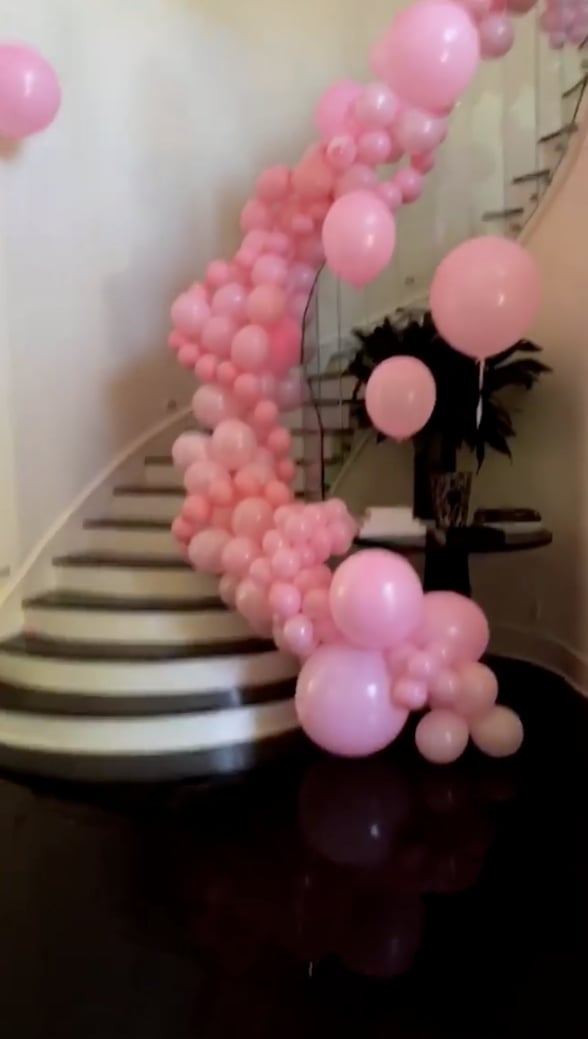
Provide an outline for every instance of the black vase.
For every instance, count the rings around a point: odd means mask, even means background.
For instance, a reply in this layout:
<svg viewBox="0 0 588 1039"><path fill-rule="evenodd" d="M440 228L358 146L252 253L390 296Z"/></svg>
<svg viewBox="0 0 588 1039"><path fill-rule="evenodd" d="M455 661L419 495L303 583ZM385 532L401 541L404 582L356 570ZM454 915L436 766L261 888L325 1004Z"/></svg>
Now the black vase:
<svg viewBox="0 0 588 1039"><path fill-rule="evenodd" d="M468 522L473 476L469 472L450 472L448 473L434 473L431 479L431 484L434 514L436 526L441 529L447 529L467 526Z"/></svg>
<svg viewBox="0 0 588 1039"><path fill-rule="evenodd" d="M413 464L413 514L415 518L423 520L430 520L434 518L434 511L431 481L431 463L429 451L415 449Z"/></svg>

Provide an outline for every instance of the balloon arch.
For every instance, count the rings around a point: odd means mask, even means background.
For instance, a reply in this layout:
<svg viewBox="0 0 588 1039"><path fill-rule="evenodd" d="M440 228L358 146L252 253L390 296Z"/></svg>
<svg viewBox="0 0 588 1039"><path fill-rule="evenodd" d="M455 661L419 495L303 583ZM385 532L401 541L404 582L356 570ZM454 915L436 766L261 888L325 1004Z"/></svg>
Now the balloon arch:
<svg viewBox="0 0 588 1039"><path fill-rule="evenodd" d="M362 551L348 556L358 529L342 500L305 504L294 501L292 437L280 417L301 406L303 385L299 368L304 320L317 275L325 261L335 274L357 288L372 282L388 265L395 251L395 210L417 199L447 131L450 112L472 79L481 59L505 55L513 41L511 15L529 12L535 0L421 0L401 12L369 55L374 82L339 81L321 97L316 115L320 140L311 145L294 168L280 165L263 171L241 214L242 243L233 259L210 262L203 282L192 286L173 303L171 344L180 364L193 370L200 384L193 398L194 416L212 434L185 433L173 445L174 462L183 472L186 497L172 532L194 568L219 575L222 601L241 612L253 629L303 661L295 698L299 719L309 738L333 753L349 756L371 755L391 743L404 727L410 712L428 709L417 726L416 745L429 760L445 763L459 758L471 737L478 747L495 757L515 753L522 741L522 726L516 714L496 704L498 685L492 670L479 662L489 643L488 621L476 603L450 592L424 593L416 573L402 557L383 551ZM464 242L441 262L431 287L431 307L437 327L451 346L482 361L524 337L539 305L539 278L532 259L514 242L488 237ZM366 403L375 427L401 441L426 425L435 404L435 386L428 369L415 359L395 358L377 367L368 386ZM572 21L562 0L550 0L541 22L554 47L588 34L588 16L579 2ZM407 159L390 179L381 180L377 167ZM334 570L328 561L347 556Z"/></svg>

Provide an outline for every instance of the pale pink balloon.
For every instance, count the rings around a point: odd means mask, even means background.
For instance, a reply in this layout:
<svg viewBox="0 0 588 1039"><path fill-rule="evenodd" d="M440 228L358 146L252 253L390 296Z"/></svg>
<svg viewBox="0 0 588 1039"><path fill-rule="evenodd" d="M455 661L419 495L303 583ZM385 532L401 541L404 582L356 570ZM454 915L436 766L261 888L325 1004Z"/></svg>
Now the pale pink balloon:
<svg viewBox="0 0 588 1039"><path fill-rule="evenodd" d="M224 604L231 609L235 607L236 597L236 593L239 581L234 577L229 574L224 574L219 581L219 596Z"/></svg>
<svg viewBox="0 0 588 1039"><path fill-rule="evenodd" d="M493 8L493 0L459 0L460 5L467 11L475 22L480 22L484 17L490 13ZM531 4L535 4L538 0L531 0ZM528 2L528 0L522 0L522 2Z"/></svg>
<svg viewBox="0 0 588 1039"><path fill-rule="evenodd" d="M348 519L341 519L330 522L328 530L331 542L333 556L341 556L345 555L350 551L356 531L353 525L351 525Z"/></svg>
<svg viewBox="0 0 588 1039"><path fill-rule="evenodd" d="M282 635L284 647L291 653L304 659L310 656L316 649L318 644L313 624L311 620L303 614L299 613L290 617L284 625Z"/></svg>
<svg viewBox="0 0 588 1039"><path fill-rule="evenodd" d="M348 133L354 136L356 129L356 123L354 115L354 104L362 93L362 86L357 82L347 79L339 80L323 94L319 102L316 113L316 123L322 139L327 142L336 136Z"/></svg>
<svg viewBox="0 0 588 1039"><path fill-rule="evenodd" d="M431 314L440 334L456 349L479 360L485 360L511 346L527 335L538 312L541 292L538 268L530 254L519 243L503 238L488 236L468 240L449 253L437 268L430 291Z"/></svg>
<svg viewBox="0 0 588 1039"><path fill-rule="evenodd" d="M228 419L221 422L212 433L210 449L211 457L225 467L229 472L233 472L250 463L253 459L257 445L257 441L253 430L243 421L236 419Z"/></svg>
<svg viewBox="0 0 588 1039"><path fill-rule="evenodd" d="M421 109L405 107L399 116L395 128L395 133L400 144L408 154L413 155L432 150L442 141L446 133L447 127L446 120Z"/></svg>
<svg viewBox="0 0 588 1039"><path fill-rule="evenodd" d="M399 187L394 180L383 181L379 186L377 190L379 196L389 208L392 213L398 210L402 204L402 193Z"/></svg>
<svg viewBox="0 0 588 1039"><path fill-rule="evenodd" d="M275 284L263 284L254 288L248 298L246 311L249 321L254 324L275 324L285 313L287 298L284 289Z"/></svg>
<svg viewBox="0 0 588 1039"><path fill-rule="evenodd" d="M389 358L377 366L370 377L366 389L366 406L370 419L377 430L398 441L406 440L424 428L432 416L436 402L436 384L429 368L416 358L400 356Z"/></svg>
<svg viewBox="0 0 588 1039"><path fill-rule="evenodd" d="M333 534L329 527L325 525L312 533L310 540L310 545L318 563L325 563L334 553L334 539Z"/></svg>
<svg viewBox="0 0 588 1039"><path fill-rule="evenodd" d="M394 220L386 205L375 195L362 190L341 197L335 202L326 219L323 229L323 242L329 268L337 275L357 288L367 285L386 269L393 255L396 235Z"/></svg>
<svg viewBox="0 0 588 1039"><path fill-rule="evenodd" d="M407 661L407 672L409 677L429 683L433 681L438 677L440 669L440 664L437 658L432 654L425 651L415 650Z"/></svg>
<svg viewBox="0 0 588 1039"><path fill-rule="evenodd" d="M417 728L415 736L416 744L422 756L434 764L448 764L452 763L462 756L467 747L469 736L469 731L467 723L463 718L453 712L446 710L432 710L420 722Z"/></svg>
<svg viewBox="0 0 588 1039"><path fill-rule="evenodd" d="M516 754L524 742L524 731L522 723L518 715L509 708L502 706L495 706L483 717L474 719L470 723L470 727L472 739L476 746L487 755L494 758L504 758Z"/></svg>
<svg viewBox="0 0 588 1039"><path fill-rule="evenodd" d="M219 383L228 387L232 387L235 382L239 373L235 366L231 361L226 360L218 362L217 373L217 379Z"/></svg>
<svg viewBox="0 0 588 1039"><path fill-rule="evenodd" d="M192 524L182 516L175 518L172 523L171 532L174 539L181 546L188 546L195 532Z"/></svg>
<svg viewBox="0 0 588 1039"><path fill-rule="evenodd" d="M189 291L179 296L172 306L171 315L172 322L175 328L189 339L198 338L210 317L210 309L205 297L199 291Z"/></svg>
<svg viewBox="0 0 588 1039"><path fill-rule="evenodd" d="M277 231L270 234L268 238L268 250L274 254L289 257L293 248L291 238L287 233Z"/></svg>
<svg viewBox="0 0 588 1039"><path fill-rule="evenodd" d="M570 44L577 45L581 45L588 34L588 23L585 19L572 24L567 31L567 39Z"/></svg>
<svg viewBox="0 0 588 1039"><path fill-rule="evenodd" d="M399 170L395 175L394 182L400 191L402 196L403 204L409 204L418 200L423 191L424 183L422 174L417 169L412 166L408 166Z"/></svg>
<svg viewBox="0 0 588 1039"><path fill-rule="evenodd" d="M272 571L277 579L285 581L291 581L296 577L301 568L301 562L299 554L293 549L284 547L279 549L272 556L271 561Z"/></svg>
<svg viewBox="0 0 588 1039"><path fill-rule="evenodd" d="M392 125L398 114L400 107L399 100L386 83L376 82L366 85L355 103L354 113L358 121L363 127L373 129L385 129Z"/></svg>
<svg viewBox="0 0 588 1039"><path fill-rule="evenodd" d="M208 460L210 456L210 437L204 435L199 433L183 433L178 437L173 446L172 451L172 457L175 466L184 472L193 462Z"/></svg>
<svg viewBox="0 0 588 1039"><path fill-rule="evenodd" d="M392 552L375 549L356 553L344 561L334 573L330 591L330 603L332 616L337 626L353 645L371 649L384 649L394 647L414 634L421 625L423 617L423 593L417 574L407 561Z"/></svg>
<svg viewBox="0 0 588 1039"><path fill-rule="evenodd" d="M273 372L279 376L285 376L290 369L300 364L302 360L302 330L300 324L291 317L284 317L269 329L269 364Z"/></svg>
<svg viewBox="0 0 588 1039"><path fill-rule="evenodd" d="M392 699L395 704L410 711L420 711L427 705L428 697L428 689L425 681L420 680L408 677L404 677L395 682L392 691Z"/></svg>
<svg viewBox="0 0 588 1039"><path fill-rule="evenodd" d="M290 490L286 484L277 480L273 480L268 482L264 489L264 495L266 499L274 509L287 504L291 501L291 494Z"/></svg>
<svg viewBox="0 0 588 1039"><path fill-rule="evenodd" d="M371 167L365 164L356 163L340 177L337 179L335 191L336 198L340 198L356 191L370 191L375 189L379 183L377 174Z"/></svg>
<svg viewBox="0 0 588 1039"><path fill-rule="evenodd" d="M331 617L330 607L329 592L326 588L313 588L305 593L303 601L303 613L312 620L316 621Z"/></svg>
<svg viewBox="0 0 588 1039"><path fill-rule="evenodd" d="M286 260L281 256L269 253L260 256L253 268L251 277L254 285L264 285L285 286L288 280L289 266Z"/></svg>
<svg viewBox="0 0 588 1039"><path fill-rule="evenodd" d="M392 151L392 141L389 133L384 130L373 130L365 132L361 135L358 141L358 158L360 162L372 166L380 165L389 161Z"/></svg>
<svg viewBox="0 0 588 1039"><path fill-rule="evenodd" d="M217 461L209 460L204 460L193 462L186 470L184 474L184 486L189 494L207 494L211 485L216 482L227 482L229 478L227 470Z"/></svg>
<svg viewBox="0 0 588 1039"><path fill-rule="evenodd" d="M228 283L231 279L231 268L230 264L223 260L215 260L210 263L206 271L206 283L209 288L215 290Z"/></svg>
<svg viewBox="0 0 588 1039"><path fill-rule="evenodd" d="M408 712L393 705L390 699L388 674L381 654L342 646L320 647L305 664L299 676L296 697L296 709L301 726L309 737L322 748L334 754L349 757L362 757L376 753L396 739L406 723Z"/></svg>
<svg viewBox="0 0 588 1039"><path fill-rule="evenodd" d="M221 386L207 384L199 388L194 395L192 407L196 419L202 426L213 429L221 421L228 418L240 417L240 408L230 389Z"/></svg>
<svg viewBox="0 0 588 1039"><path fill-rule="evenodd" d="M267 365L270 352L270 341L268 333L264 327L260 325L251 324L243 327L234 338L231 349L231 358L236 367L246 372L258 372Z"/></svg>
<svg viewBox="0 0 588 1039"><path fill-rule="evenodd" d="M252 417L252 422L255 428L263 437L271 429L275 426L279 416L278 408L275 402L271 401L261 400L255 407Z"/></svg>
<svg viewBox="0 0 588 1039"><path fill-rule="evenodd" d="M212 510L210 521L210 525L213 529L225 531L232 537L232 523L233 507L217 507Z"/></svg>
<svg viewBox="0 0 588 1039"><path fill-rule="evenodd" d="M177 359L180 366L187 369L194 368L200 356L199 348L194 344L185 342L180 348L177 355Z"/></svg>
<svg viewBox="0 0 588 1039"><path fill-rule="evenodd" d="M269 561L263 557L259 557L252 562L249 571L249 578L263 587L269 587L273 582L273 575Z"/></svg>
<svg viewBox="0 0 588 1039"><path fill-rule="evenodd" d="M455 4L439 0L421 0L398 13L386 38L385 50L377 71L405 103L431 111L447 108L457 101L471 81L478 67L480 54L477 30L468 13Z"/></svg>
<svg viewBox="0 0 588 1039"><path fill-rule="evenodd" d="M322 243L321 234L318 232L301 239L296 246L296 259L307 264L314 266L317 271L324 264L325 260L324 248Z"/></svg>
<svg viewBox="0 0 588 1039"><path fill-rule="evenodd" d="M214 295L212 301L212 310L215 315L222 315L239 323L244 318L247 298L247 292L242 284L235 282L230 282L217 290Z"/></svg>
<svg viewBox="0 0 588 1039"><path fill-rule="evenodd" d="M37 50L24 44L5 44L0 45L0 136L12 140L22 139L45 130L55 119L61 104L61 88L55 70Z"/></svg>
<svg viewBox="0 0 588 1039"><path fill-rule="evenodd" d="M208 496L212 506L226 508L234 504L235 500L235 492L232 484L230 480L220 480L212 483L209 488L208 492Z"/></svg>
<svg viewBox="0 0 588 1039"><path fill-rule="evenodd" d="M242 211L240 222L241 230L245 233L254 230L270 230L272 227L272 215L269 207L257 199L253 199L248 201Z"/></svg>
<svg viewBox="0 0 588 1039"><path fill-rule="evenodd" d="M213 354L202 354L197 360L194 367L194 371L197 378L204 383L211 383L216 381L218 365L218 360Z"/></svg>
<svg viewBox="0 0 588 1039"><path fill-rule="evenodd" d="M235 397L240 401L250 406L254 405L260 398L261 394L261 387L259 378L253 373L245 372L236 377L233 389Z"/></svg>
<svg viewBox="0 0 588 1039"><path fill-rule="evenodd" d="M457 711L457 705L461 691L461 680L459 674L455 671L449 668L441 668L436 676L430 680L429 685L432 706L437 707L454 707Z"/></svg>
<svg viewBox="0 0 588 1039"><path fill-rule="evenodd" d="M327 146L326 155L327 160L331 168L338 173L342 173L349 169L357 161L357 146L354 138L350 135L339 135L331 140Z"/></svg>
<svg viewBox="0 0 588 1039"><path fill-rule="evenodd" d="M283 581L274 581L270 588L268 600L272 613L282 620L286 620L298 614L300 610L302 602L302 597L300 592L294 584Z"/></svg>
<svg viewBox="0 0 588 1039"><path fill-rule="evenodd" d="M271 527L273 523L273 509L265 499L252 497L246 499L236 506L232 519L232 526L234 533L238 536L250 537L261 544L264 535Z"/></svg>
<svg viewBox="0 0 588 1039"><path fill-rule="evenodd" d="M267 169L259 176L256 186L256 195L262 202L271 204L282 201L287 197L290 190L290 169L284 165L277 165Z"/></svg>
<svg viewBox="0 0 588 1039"><path fill-rule="evenodd" d="M271 557L278 551L289 546L284 536L277 529L270 529L264 536L262 540L262 546L266 556Z"/></svg>
<svg viewBox="0 0 588 1039"><path fill-rule="evenodd" d="M209 529L196 534L190 543L189 550L189 557L192 564L196 569L206 572L216 574L222 573L222 554L229 540L230 536L226 531Z"/></svg>
<svg viewBox="0 0 588 1039"><path fill-rule="evenodd" d="M271 431L267 439L267 447L274 455L278 457L286 455L290 452L292 445L292 437L289 431L281 426ZM279 477L289 483L289 479L281 475L285 470L278 467L276 471Z"/></svg>
<svg viewBox="0 0 588 1039"><path fill-rule="evenodd" d="M178 331L174 330L169 334L167 342L169 348L175 352L177 351L188 341L184 335Z"/></svg>
<svg viewBox="0 0 588 1039"><path fill-rule="evenodd" d="M235 604L238 611L253 625L262 624L266 622L271 622L271 611L268 603L267 590L257 583L249 578L245 578L237 587Z"/></svg>
<svg viewBox="0 0 588 1039"><path fill-rule="evenodd" d="M488 647L490 635L488 622L482 610L474 601L454 592L441 591L427 593L424 598L424 608L423 625L421 631L421 642L425 647L437 642L446 643L450 648L450 659L452 664L468 663L478 661L483 655Z"/></svg>
<svg viewBox="0 0 588 1039"><path fill-rule="evenodd" d="M273 470L254 462L243 467L234 477L234 484L236 489L240 495L247 498L252 497L261 497L264 492L265 485L273 478Z"/></svg>
<svg viewBox="0 0 588 1039"><path fill-rule="evenodd" d="M260 553L259 545L250 538L242 537L236 537L229 540L223 550L222 557L222 567L228 573L238 578L244 578L248 573L252 563L258 558Z"/></svg>
<svg viewBox="0 0 588 1039"><path fill-rule="evenodd" d="M507 54L512 48L514 41L514 30L511 19L507 14L491 13L481 20L478 27L481 56L486 59L500 58Z"/></svg>
<svg viewBox="0 0 588 1039"><path fill-rule="evenodd" d="M472 663L463 666L459 671L460 691L456 704L456 710L468 719L481 717L488 713L495 705L498 695L498 682L496 676L491 669L480 663Z"/></svg>
<svg viewBox="0 0 588 1039"><path fill-rule="evenodd" d="M199 527L204 526L210 518L211 514L211 506L209 501L204 494L190 494L185 500L182 509L182 516L189 522Z"/></svg>
<svg viewBox="0 0 588 1039"><path fill-rule="evenodd" d="M324 148L317 148L311 147L293 171L292 180L293 187L299 199L306 203L322 199L330 194L334 187L334 173L327 159Z"/></svg>
<svg viewBox="0 0 588 1039"><path fill-rule="evenodd" d="M231 345L238 328L237 324L229 315L212 315L203 327L201 339L202 347L219 358L226 358L230 355Z"/></svg>

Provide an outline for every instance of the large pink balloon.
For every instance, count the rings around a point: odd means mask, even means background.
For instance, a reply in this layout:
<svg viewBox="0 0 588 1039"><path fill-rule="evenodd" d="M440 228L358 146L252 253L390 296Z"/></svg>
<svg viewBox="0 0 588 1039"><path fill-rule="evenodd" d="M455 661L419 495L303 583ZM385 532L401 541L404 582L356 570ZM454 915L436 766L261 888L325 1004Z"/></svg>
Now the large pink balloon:
<svg viewBox="0 0 588 1039"><path fill-rule="evenodd" d="M353 109L355 103L364 90L360 84L351 80L340 80L327 90L320 99L317 109L316 116L317 127L324 141L329 142L332 138L342 134L355 134L356 124Z"/></svg>
<svg viewBox="0 0 588 1039"><path fill-rule="evenodd" d="M403 441L423 429L432 415L436 401L436 384L429 368L416 358L408 357L394 357L384 361L375 368L368 382L366 390L366 405L368 413L375 427L382 432L398 441Z"/></svg>
<svg viewBox="0 0 588 1039"><path fill-rule="evenodd" d="M334 273L357 288L367 285L377 277L388 265L394 252L395 240L395 221L384 202L378 196L366 191L357 191L343 196L335 202L326 219L323 228L323 242L328 265Z"/></svg>
<svg viewBox="0 0 588 1039"><path fill-rule="evenodd" d="M0 47L0 137L17 140L43 131L52 123L59 110L61 102L61 88L55 71L42 55L32 47L20 44L5 44Z"/></svg>
<svg viewBox="0 0 588 1039"><path fill-rule="evenodd" d="M456 4L437 0L421 0L399 12L381 46L374 53L376 75L383 77L404 102L435 113L450 108L459 98L472 79L478 66L480 54L477 30L469 14Z"/></svg>
<svg viewBox="0 0 588 1039"><path fill-rule="evenodd" d="M350 757L360 757L370 755L384 748L396 738L406 723L408 712L392 705L390 698L390 679L381 654L340 646L329 646L318 649L305 664L299 676L296 697L296 708L302 728L315 743L333 754Z"/></svg>
<svg viewBox="0 0 588 1039"><path fill-rule="evenodd" d="M398 555L384 550L368 550L352 555L341 564L334 574L330 590L330 607L335 624L353 645L371 649L392 648L409 638L420 628L423 616L423 593L417 574L407 561Z"/></svg>
<svg viewBox="0 0 588 1039"><path fill-rule="evenodd" d="M451 591L440 591L427 593L424 598L424 621L421 631L421 642L425 647L440 643L448 648L446 663L450 665L478 661L487 650L490 634L487 619L478 605L472 600Z"/></svg>
<svg viewBox="0 0 588 1039"><path fill-rule="evenodd" d="M492 236L469 239L448 254L438 267L431 286L430 299L432 315L440 334L456 349L469 356L484 360L513 345L527 334L538 311L540 300L540 278L536 263L527 251L516 242Z"/></svg>

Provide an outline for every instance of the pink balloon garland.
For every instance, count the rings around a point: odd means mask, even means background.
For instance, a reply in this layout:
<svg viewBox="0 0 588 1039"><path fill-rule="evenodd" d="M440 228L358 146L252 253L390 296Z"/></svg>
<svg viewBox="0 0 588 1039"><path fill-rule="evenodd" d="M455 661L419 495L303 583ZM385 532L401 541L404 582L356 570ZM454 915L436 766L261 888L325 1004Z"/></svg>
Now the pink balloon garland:
<svg viewBox="0 0 588 1039"><path fill-rule="evenodd" d="M499 756L516 751L523 737L517 716L496 707L497 681L490 670L478 662L489 642L486 618L474 603L448 592L426 595L409 563L391 553L359 552L331 571L328 561L349 553L359 527L342 501L300 504L293 493L292 437L280 417L301 404L304 394L301 372L304 315L320 268L326 262L336 274L358 287L372 282L389 263L395 249L395 210L418 199L447 129L447 116L475 72L480 56L495 57L510 47L509 17L488 0L422 0L398 15L370 57L377 80L365 85L343 79L321 97L316 118L321 140L310 147L293 169L280 164L263 171L241 214L242 243L232 259L211 261L202 284L193 285L173 304L169 344L182 366L193 369L200 382L193 401L194 416L212 435L182 434L174 446L174 461L182 472L187 496L171 530L183 553L196 568L219 575L221 599L241 612L255 631L303 661L295 699L299 718L307 734L329 752L349 756L373 754L397 738L412 711L429 710L417 728L416 746L432 762L447 763L462 755L470 739L487 753ZM429 372L405 357L377 368L367 397L376 425L401 440L423 428L435 407L435 387ZM471 327L455 318L449 301L452 276L439 304L455 347L488 357L492 344L471 345ZM408 161L385 182L378 177L379 165ZM531 8L532 0L510 0L507 11L518 15Z"/></svg>

